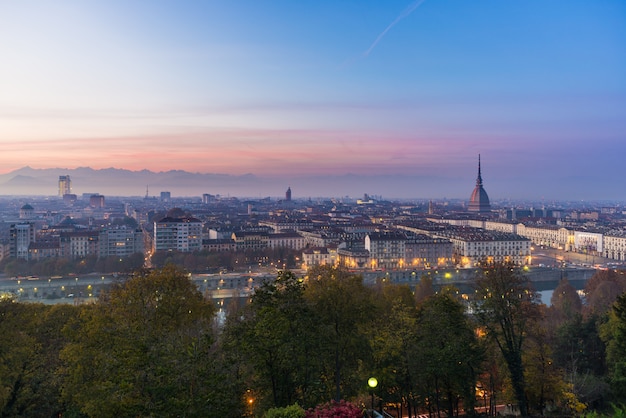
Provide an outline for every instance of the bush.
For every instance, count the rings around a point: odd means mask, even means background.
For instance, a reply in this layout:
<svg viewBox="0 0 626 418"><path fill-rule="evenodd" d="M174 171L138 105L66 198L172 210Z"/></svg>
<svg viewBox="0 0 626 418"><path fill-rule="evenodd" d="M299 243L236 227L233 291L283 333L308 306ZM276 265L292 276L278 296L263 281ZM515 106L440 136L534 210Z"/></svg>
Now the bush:
<svg viewBox="0 0 626 418"><path fill-rule="evenodd" d="M305 413L304 409L297 404L293 404L293 405L285 407L279 408L273 408L267 411L263 416L265 418L305 418Z"/></svg>
<svg viewBox="0 0 626 418"><path fill-rule="evenodd" d="M318 405L315 409L308 410L306 414L306 418L362 418L364 413L361 408L351 403L341 400L343 401L337 402L333 401L322 405Z"/></svg>

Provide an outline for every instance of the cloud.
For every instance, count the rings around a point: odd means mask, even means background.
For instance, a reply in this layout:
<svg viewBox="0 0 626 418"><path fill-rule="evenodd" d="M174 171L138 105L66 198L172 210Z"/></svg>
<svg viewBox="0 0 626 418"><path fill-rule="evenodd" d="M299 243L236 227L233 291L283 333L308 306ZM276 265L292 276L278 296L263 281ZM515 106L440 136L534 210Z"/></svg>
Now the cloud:
<svg viewBox="0 0 626 418"><path fill-rule="evenodd" d="M363 53L363 57L367 57L371 52L377 45L386 34L390 30L400 21L408 16L422 4L426 0L416 0L407 7L401 14L397 16L395 20L390 23L378 36L368 49Z"/></svg>

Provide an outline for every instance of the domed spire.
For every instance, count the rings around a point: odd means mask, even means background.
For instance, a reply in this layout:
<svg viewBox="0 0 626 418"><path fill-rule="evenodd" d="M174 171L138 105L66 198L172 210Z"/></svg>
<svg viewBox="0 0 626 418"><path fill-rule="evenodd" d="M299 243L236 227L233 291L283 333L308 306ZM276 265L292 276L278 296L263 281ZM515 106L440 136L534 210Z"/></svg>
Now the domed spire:
<svg viewBox="0 0 626 418"><path fill-rule="evenodd" d="M481 168L480 153L478 159L478 175L476 181L476 185L474 189L470 198L468 209L470 212L487 213L491 212L490 202L487 194L483 187L483 182L481 172Z"/></svg>
<svg viewBox="0 0 626 418"><path fill-rule="evenodd" d="M476 185L482 187L483 183L482 185L481 169L480 154L478 156L478 174L476 182Z"/></svg>

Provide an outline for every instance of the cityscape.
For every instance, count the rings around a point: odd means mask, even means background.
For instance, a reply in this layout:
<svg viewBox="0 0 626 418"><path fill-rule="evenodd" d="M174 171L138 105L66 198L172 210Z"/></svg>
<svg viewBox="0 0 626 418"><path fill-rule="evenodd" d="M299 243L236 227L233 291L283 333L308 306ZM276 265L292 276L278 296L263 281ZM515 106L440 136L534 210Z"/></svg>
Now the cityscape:
<svg viewBox="0 0 626 418"><path fill-rule="evenodd" d="M600 303L607 309L606 295L598 303L588 287L600 279L599 273L624 274L626 259L626 207L618 202L516 202L491 200L488 193L489 178L482 174L489 161L477 154L474 182L467 176L467 199L389 200L368 193L358 198L302 198L288 185L280 198L242 198L205 193L200 196L176 196L167 190L152 192L148 186L143 197L106 196L99 193L73 194L75 180L68 174L57 176L55 196L6 196L0 199L1 226L0 293L2 301L49 306L90 307L116 294L118 287L144 277L154 283L166 277L188 281L215 313L215 323L229 334L229 315L245 306L253 307L269 287L300 277L306 278L313 274L336 271L356 277L367 290L389 285L410 291L416 301L431 292L445 299L452 289L466 314L473 311L478 273L505 265L518 270L548 309L560 309L567 287L593 307ZM498 413L519 414L522 407L497 402L498 390L494 385L472 401L464 397L464 412L474 400L473 412L491 415ZM376 408L372 389L371 416L412 416L410 399L379 395ZM259 409L241 409L236 402L221 403L236 416L255 416ZM259 403L258 408L268 408L257 387L253 396L248 388L242 399ZM84 416L100 416L85 404ZM446 413L457 416L459 410L451 404ZM358 417L364 407L350 406ZM183 270L170 271L174 265Z"/></svg>
<svg viewBox="0 0 626 418"><path fill-rule="evenodd" d="M0 232L0 417L423 418L499 416L578 418L626 417L626 164L626 1L536 0L497 2L457 0L351 1L294 1L25 0L0 2Z"/></svg>
<svg viewBox="0 0 626 418"><path fill-rule="evenodd" d="M394 280L412 280L415 286L424 270L443 282L464 270L469 271L486 263L511 263L518 266L557 269L549 277L554 288L565 269L584 270L615 268L626 263L626 207L621 203L567 202L491 202L484 185L481 160L478 155L475 183L472 191L468 180L468 200L413 200L389 201L366 193L360 198L299 198L288 185L282 198L240 198L207 193L197 196L175 197L168 191L151 192L147 186L144 197L111 197L96 193L74 194L71 175L59 175L57 196L5 197L2 201L2 267L13 280L20 277L59 277L81 273L126 273L138 268L162 265L165 259L173 260L173 254L204 255L190 258L182 266L202 279L206 290L237 289L250 291L261 283L262 279L250 281L249 273L275 275L277 271L287 268L302 271L321 265L341 266L373 280L383 274ZM34 279L19 288L20 297L33 297ZM75 292L69 288L64 294L56 288L55 296L60 299ZM49 260L67 259L61 268ZM227 277L237 277L225 286L218 285ZM44 289L36 296L52 298ZM225 254L242 254L240 260ZM82 267L71 261L80 260Z"/></svg>

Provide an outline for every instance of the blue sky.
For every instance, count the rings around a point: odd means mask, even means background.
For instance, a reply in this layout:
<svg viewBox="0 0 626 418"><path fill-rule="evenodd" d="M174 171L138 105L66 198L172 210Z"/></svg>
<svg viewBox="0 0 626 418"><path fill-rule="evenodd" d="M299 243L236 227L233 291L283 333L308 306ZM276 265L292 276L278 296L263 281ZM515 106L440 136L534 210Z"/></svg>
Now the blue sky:
<svg viewBox="0 0 626 418"><path fill-rule="evenodd" d="M379 190L368 190L362 183L339 193L345 195L366 192L397 197L462 197L472 191L478 152L482 155L485 186L491 197L595 199L624 199L626 137L626 1L481 1L459 0L374 1L15 1L0 1L0 121L0 166L6 172L27 165L35 168L88 166L159 170L181 169L206 173L246 174L279 178L296 185L298 177L326 175L384 175L390 182ZM409 176L417 180L414 190L396 187L395 176Z"/></svg>

